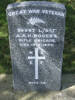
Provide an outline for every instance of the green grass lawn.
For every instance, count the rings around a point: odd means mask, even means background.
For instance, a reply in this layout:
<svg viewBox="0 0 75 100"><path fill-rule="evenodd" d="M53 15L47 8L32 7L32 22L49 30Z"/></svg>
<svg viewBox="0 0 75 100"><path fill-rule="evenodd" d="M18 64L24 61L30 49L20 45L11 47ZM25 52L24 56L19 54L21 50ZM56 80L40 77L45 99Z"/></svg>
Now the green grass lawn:
<svg viewBox="0 0 75 100"><path fill-rule="evenodd" d="M55 1L60 2L65 4L67 12L66 21L66 25L65 40L64 48L63 61L63 72L66 73L75 73L75 0L52 0L50 1ZM5 10L8 4L13 2L14 1L16 0L2 0L0 3L0 73L8 73L8 74L12 72L11 67L12 69L11 65L10 54L9 46L8 35L8 27L6 18L6 14ZM23 1L25 0L20 0Z"/></svg>

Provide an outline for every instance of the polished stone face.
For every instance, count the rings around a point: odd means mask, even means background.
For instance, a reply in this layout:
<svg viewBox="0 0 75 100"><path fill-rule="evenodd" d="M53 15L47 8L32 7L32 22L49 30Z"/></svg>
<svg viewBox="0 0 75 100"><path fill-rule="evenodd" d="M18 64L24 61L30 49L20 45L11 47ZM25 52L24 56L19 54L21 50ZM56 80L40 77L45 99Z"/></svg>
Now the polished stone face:
<svg viewBox="0 0 75 100"><path fill-rule="evenodd" d="M65 25L65 9L64 5L56 3L50 2L42 2L36 1L38 2L25 2L12 4L8 6L6 12L7 12L7 16L9 32L9 36L10 50L12 63L13 77L13 85L15 89L20 90L24 90L25 92L35 90L42 90L40 91L49 90L60 90L61 86L62 65L62 61L63 57L62 58L63 53L64 43Z"/></svg>

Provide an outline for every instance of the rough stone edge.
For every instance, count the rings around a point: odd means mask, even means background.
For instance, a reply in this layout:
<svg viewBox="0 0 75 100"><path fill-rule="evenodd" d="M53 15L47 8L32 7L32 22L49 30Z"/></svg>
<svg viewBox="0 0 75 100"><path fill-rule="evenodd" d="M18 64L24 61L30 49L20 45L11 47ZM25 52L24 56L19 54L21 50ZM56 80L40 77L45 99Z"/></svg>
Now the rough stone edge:
<svg viewBox="0 0 75 100"><path fill-rule="evenodd" d="M18 7L22 7L31 5L34 6L39 6L37 5L42 6L47 6L45 7L49 6L47 7L52 7L56 8L65 9L65 5L61 3L52 2L44 1L26 1L17 3L8 4L8 5L6 9L6 10Z"/></svg>

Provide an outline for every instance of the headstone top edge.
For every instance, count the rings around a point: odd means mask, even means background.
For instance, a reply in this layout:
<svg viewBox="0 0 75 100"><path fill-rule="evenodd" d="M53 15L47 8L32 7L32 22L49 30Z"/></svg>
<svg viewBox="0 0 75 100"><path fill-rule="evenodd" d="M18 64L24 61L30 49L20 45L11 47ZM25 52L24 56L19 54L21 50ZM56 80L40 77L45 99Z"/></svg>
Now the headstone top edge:
<svg viewBox="0 0 75 100"><path fill-rule="evenodd" d="M61 3L54 2L44 1L26 1L17 3L8 4L8 5L6 9L6 10L11 9L18 7L29 6L29 5L36 6L38 5L41 6L39 5L44 6L48 6L49 7L50 6L54 8L65 9L65 5Z"/></svg>

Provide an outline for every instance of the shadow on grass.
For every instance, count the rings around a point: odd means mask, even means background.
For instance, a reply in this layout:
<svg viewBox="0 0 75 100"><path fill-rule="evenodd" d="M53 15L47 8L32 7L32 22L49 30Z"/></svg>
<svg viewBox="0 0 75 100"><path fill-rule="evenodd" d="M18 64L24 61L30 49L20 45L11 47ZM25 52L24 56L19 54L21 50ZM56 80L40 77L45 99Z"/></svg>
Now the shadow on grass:
<svg viewBox="0 0 75 100"><path fill-rule="evenodd" d="M73 3L75 3L75 2L66 2L65 4L67 12L66 17L66 30L65 39L64 52L63 66L63 72L68 73L70 72L75 73L75 8L73 8Z"/></svg>
<svg viewBox="0 0 75 100"><path fill-rule="evenodd" d="M67 12L66 22L66 26L65 41L64 50L63 59L64 57L63 62L63 73L75 73L75 5L74 7L75 1L71 0L48 0L51 1L57 1L65 4ZM8 30L7 26L6 15L5 10L8 4L13 2L17 0L10 0L12 1L8 0L2 0L2 2L0 4L0 13L1 11L0 18L0 73L11 73L11 66L10 62L11 64L10 57L9 48L8 37L7 39L8 35ZM23 1L25 0L20 0Z"/></svg>
<svg viewBox="0 0 75 100"><path fill-rule="evenodd" d="M11 73L11 63L10 56L9 47L8 38L0 38L0 73L9 73L7 74Z"/></svg>

